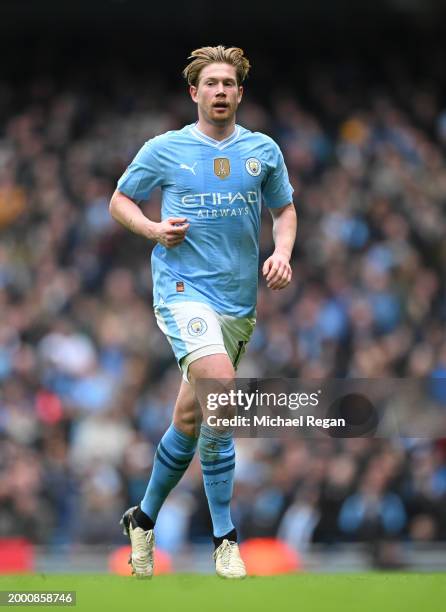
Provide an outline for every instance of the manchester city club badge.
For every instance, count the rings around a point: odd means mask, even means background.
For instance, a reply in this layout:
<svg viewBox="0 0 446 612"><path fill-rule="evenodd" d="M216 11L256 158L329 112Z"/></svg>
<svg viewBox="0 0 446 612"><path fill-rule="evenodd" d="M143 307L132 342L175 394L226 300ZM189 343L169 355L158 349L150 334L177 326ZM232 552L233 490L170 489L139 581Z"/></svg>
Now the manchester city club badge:
<svg viewBox="0 0 446 612"><path fill-rule="evenodd" d="M248 173L252 176L259 176L262 168L261 163L257 158L250 158L246 160L245 166Z"/></svg>
<svg viewBox="0 0 446 612"><path fill-rule="evenodd" d="M187 328L188 332L191 336L199 336L204 334L207 330L207 325L203 318L195 317L189 321Z"/></svg>

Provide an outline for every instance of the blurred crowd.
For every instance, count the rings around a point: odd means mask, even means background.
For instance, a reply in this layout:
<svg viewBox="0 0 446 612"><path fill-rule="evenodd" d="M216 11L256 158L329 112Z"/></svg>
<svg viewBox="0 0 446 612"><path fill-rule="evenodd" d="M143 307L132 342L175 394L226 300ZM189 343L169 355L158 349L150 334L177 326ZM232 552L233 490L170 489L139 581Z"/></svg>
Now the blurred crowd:
<svg viewBox="0 0 446 612"><path fill-rule="evenodd" d="M114 72L107 92L98 93L79 82L63 87L46 75L31 78L19 104L9 83L0 83L0 425L0 535L23 534L34 542L54 546L78 543L124 543L117 522L123 510L141 500L150 473L154 449L169 424L180 376L169 345L156 325L151 306L150 252L152 245L117 225L107 208L118 178L146 139L195 120L195 109L185 89L169 91L167 84ZM270 292L260 278L256 329L238 373L241 377L331 378L446 378L446 113L435 81L419 81L397 61L392 82L384 89L363 81L354 89L355 76L315 67L310 79L269 87L267 96L248 90L237 115L240 125L270 134L282 147L293 185L299 222L292 283L285 291ZM333 544L348 541L433 541L446 539L446 446L441 439L326 439L320 440L238 440L233 512L241 537L278 535L303 552L314 542ZM159 546L175 553L194 542L209 541L210 523L198 460L194 460L183 480L168 499L157 524ZM262 262L272 253L271 217L264 210L260 249ZM160 218L160 194L156 192L142 208L151 219Z"/></svg>

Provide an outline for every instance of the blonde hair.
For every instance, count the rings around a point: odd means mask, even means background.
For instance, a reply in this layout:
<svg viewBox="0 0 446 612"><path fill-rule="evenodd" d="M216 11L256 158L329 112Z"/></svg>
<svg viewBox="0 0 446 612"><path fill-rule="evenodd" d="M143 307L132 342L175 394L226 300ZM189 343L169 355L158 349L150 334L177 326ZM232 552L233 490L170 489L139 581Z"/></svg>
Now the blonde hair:
<svg viewBox="0 0 446 612"><path fill-rule="evenodd" d="M188 59L194 59L184 69L182 73L188 84L197 87L200 74L203 68L212 63L225 63L234 66L236 70L237 80L238 86L244 81L248 74L250 67L249 60L244 56L244 52L241 48L233 47L227 48L221 45L214 47L203 47L192 51Z"/></svg>

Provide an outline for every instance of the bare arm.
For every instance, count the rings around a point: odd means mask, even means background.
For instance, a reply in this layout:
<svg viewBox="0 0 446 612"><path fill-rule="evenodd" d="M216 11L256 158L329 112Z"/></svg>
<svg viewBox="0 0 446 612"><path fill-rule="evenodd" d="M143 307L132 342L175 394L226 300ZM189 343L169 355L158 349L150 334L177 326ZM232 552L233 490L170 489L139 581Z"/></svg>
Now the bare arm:
<svg viewBox="0 0 446 612"><path fill-rule="evenodd" d="M282 208L276 209L269 209L273 218L273 237L275 245L275 253L281 253L290 260L295 240L297 227L297 217L294 205L295 204L291 203Z"/></svg>
<svg viewBox="0 0 446 612"><path fill-rule="evenodd" d="M287 286L291 280L292 276L292 271L289 263L295 241L297 225L297 218L295 208L292 202L283 207L278 209L269 209L273 218L273 237L275 245L274 253L265 261L262 271L267 283L268 287L274 289L281 289Z"/></svg>
<svg viewBox="0 0 446 612"><path fill-rule="evenodd" d="M174 247L181 243L184 239L189 226L186 218L169 218L159 223L152 221L147 217L143 213L137 204L131 199L117 190L116 190L111 199L109 206L109 210L112 217L119 223L134 233L139 235L147 239L154 240L168 248Z"/></svg>

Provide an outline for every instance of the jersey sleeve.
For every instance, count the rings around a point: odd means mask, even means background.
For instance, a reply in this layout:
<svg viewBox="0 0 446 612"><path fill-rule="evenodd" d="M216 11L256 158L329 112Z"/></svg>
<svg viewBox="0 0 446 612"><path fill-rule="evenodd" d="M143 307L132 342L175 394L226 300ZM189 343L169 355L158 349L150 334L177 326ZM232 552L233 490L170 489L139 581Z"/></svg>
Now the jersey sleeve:
<svg viewBox="0 0 446 612"><path fill-rule="evenodd" d="M164 180L164 171L162 161L156 139L151 139L144 144L119 180L117 186L119 191L133 200L140 202L147 199L155 188L162 185Z"/></svg>
<svg viewBox="0 0 446 612"><path fill-rule="evenodd" d="M292 195L294 190L289 181L289 177L282 153L276 143L272 142L272 147L268 172L262 186L262 193L264 201L268 208L279 208L284 206L292 201Z"/></svg>

